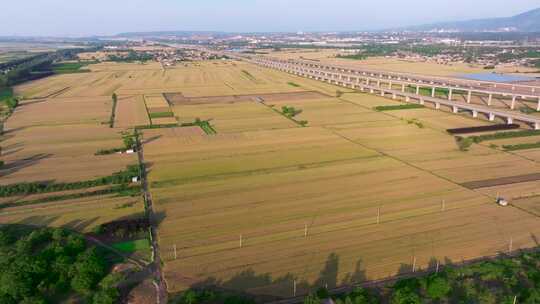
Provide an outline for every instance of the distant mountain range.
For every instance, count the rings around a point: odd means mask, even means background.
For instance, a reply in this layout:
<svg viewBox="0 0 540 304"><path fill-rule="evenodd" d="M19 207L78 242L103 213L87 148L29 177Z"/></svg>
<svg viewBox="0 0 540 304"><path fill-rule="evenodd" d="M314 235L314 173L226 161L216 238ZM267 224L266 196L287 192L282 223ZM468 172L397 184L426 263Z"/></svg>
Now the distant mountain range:
<svg viewBox="0 0 540 304"><path fill-rule="evenodd" d="M540 8L539 8L515 16L502 18L492 18L453 22L447 22L423 25L404 28L404 30L413 31L444 31L467 32L540 32Z"/></svg>

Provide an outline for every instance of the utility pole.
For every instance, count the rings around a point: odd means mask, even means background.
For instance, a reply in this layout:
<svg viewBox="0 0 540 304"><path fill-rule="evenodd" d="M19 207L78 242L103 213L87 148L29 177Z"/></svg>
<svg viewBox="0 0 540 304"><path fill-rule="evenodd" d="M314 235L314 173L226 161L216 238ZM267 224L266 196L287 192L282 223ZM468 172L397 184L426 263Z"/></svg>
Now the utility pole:
<svg viewBox="0 0 540 304"><path fill-rule="evenodd" d="M308 235L308 225L309 224L305 223L304 232L304 237L307 237Z"/></svg>
<svg viewBox="0 0 540 304"><path fill-rule="evenodd" d="M413 260L412 272L414 273L416 270L416 258L414 255Z"/></svg>
<svg viewBox="0 0 540 304"><path fill-rule="evenodd" d="M173 245L174 253L174 258L176 261L177 257L177 249L176 244Z"/></svg>
<svg viewBox="0 0 540 304"><path fill-rule="evenodd" d="M239 248L242 248L243 242L242 235L240 235L239 240Z"/></svg>

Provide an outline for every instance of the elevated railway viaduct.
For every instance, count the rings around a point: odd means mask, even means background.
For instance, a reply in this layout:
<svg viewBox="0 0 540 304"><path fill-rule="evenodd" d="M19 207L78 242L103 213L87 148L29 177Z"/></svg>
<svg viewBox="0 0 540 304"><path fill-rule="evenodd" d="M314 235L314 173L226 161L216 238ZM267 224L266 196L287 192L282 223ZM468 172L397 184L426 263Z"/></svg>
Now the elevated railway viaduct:
<svg viewBox="0 0 540 304"><path fill-rule="evenodd" d="M540 129L540 117L524 114L515 110L517 101L535 103L537 111L540 111L540 87L517 84L486 82L423 76L418 75L346 68L339 66L295 60L283 60L265 57L247 57L242 56L241 59L269 68L275 69L299 76L326 82L332 84L383 96L391 95L394 100L401 96L406 102L416 102L423 105L427 103L433 104L437 110L444 106L450 109L453 113L468 112L475 118L483 114L489 121L494 121L496 117L502 118L508 123L520 122L527 125L536 130ZM508 109L499 109L494 107L492 101L495 96L510 99ZM472 95L486 97L487 105L472 104ZM436 96L437 89L445 89L447 93L447 99ZM466 96L464 101L454 100L455 92ZM430 89L430 96L423 95L421 91Z"/></svg>

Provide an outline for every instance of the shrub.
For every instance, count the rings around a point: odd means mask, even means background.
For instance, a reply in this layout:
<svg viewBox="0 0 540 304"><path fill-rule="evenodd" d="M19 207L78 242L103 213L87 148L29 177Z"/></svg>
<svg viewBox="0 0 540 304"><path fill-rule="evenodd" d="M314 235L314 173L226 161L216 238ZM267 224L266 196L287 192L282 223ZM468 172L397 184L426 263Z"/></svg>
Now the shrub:
<svg viewBox="0 0 540 304"><path fill-rule="evenodd" d="M459 136L455 138L456 140L456 142L460 151L468 151L471 146L473 143L474 142L472 138L468 137L461 137Z"/></svg>

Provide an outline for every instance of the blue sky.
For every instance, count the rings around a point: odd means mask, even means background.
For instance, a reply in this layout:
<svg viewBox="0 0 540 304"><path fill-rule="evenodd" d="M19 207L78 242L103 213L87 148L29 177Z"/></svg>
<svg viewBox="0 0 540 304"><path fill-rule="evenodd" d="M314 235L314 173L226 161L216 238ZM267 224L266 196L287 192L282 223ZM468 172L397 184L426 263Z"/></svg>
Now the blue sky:
<svg viewBox="0 0 540 304"><path fill-rule="evenodd" d="M540 0L368 0L175 0L4 0L2 7L2 20L0 24L0 35L77 36L101 35L132 31L187 30L209 30L242 32L263 31L320 31L365 30L447 21L514 15L540 6Z"/></svg>

